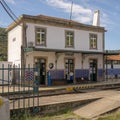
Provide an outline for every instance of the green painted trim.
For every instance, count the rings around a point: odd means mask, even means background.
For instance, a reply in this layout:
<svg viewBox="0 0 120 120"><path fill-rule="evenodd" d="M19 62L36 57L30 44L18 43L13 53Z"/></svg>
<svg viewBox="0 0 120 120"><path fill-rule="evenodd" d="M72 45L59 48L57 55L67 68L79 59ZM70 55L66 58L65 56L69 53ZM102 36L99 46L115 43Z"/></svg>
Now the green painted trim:
<svg viewBox="0 0 120 120"><path fill-rule="evenodd" d="M90 54L104 54L104 52L94 51L89 51L75 50L70 50L60 49L56 49L42 48L33 48L33 51L39 51L52 52L58 52L62 53L67 52L77 53Z"/></svg>

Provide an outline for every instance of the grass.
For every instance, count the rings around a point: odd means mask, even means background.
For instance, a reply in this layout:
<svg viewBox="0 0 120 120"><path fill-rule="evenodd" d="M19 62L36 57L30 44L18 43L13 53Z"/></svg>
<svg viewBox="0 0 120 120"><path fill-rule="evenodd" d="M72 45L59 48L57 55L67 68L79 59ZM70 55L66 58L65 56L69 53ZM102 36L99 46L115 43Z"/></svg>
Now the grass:
<svg viewBox="0 0 120 120"><path fill-rule="evenodd" d="M21 116L22 115L17 116L17 115L12 117L11 120L89 120L87 119L81 118L81 117L76 115L71 112L73 111L67 110L62 110L64 111L60 111L59 113L48 114L44 116L38 116L40 115L36 116L31 116L28 114L23 115Z"/></svg>
<svg viewBox="0 0 120 120"><path fill-rule="evenodd" d="M30 116L29 114L25 114L23 117L23 115L18 117L18 116L11 118L11 120L91 120L89 119L81 118L81 117L76 115L72 113L73 112L69 110L65 110L58 113L50 114L48 114L44 116ZM98 118L97 120L120 120L120 110L117 111L117 112L109 114L107 114L103 116Z"/></svg>
<svg viewBox="0 0 120 120"><path fill-rule="evenodd" d="M98 118L98 120L120 120L120 110L117 111L117 112L109 114L107 114L103 116Z"/></svg>

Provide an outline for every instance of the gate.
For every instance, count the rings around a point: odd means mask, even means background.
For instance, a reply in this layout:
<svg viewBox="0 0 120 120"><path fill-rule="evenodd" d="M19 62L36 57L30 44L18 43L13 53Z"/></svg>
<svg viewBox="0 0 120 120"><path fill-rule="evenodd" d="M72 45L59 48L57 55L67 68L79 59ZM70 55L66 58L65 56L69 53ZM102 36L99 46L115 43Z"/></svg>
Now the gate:
<svg viewBox="0 0 120 120"><path fill-rule="evenodd" d="M11 117L17 116L18 117L22 116L27 113L30 113L35 114L39 112L39 103L40 101L39 96L40 98L39 89L38 74L39 68L36 67L30 68L30 66L26 67L28 68L21 68L19 64L19 66L14 66L8 65L8 67L4 67L4 63L0 69L0 96L4 97L8 99L9 99L10 103L10 111Z"/></svg>

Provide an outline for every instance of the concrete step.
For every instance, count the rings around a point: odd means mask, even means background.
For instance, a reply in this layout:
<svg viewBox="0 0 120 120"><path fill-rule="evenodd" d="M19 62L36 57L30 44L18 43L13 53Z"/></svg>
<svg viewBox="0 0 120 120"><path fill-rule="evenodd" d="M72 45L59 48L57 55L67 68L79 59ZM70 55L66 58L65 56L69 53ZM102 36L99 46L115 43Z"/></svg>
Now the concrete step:
<svg viewBox="0 0 120 120"><path fill-rule="evenodd" d="M116 95L112 95L108 97L105 97L101 99L91 103L83 107L78 108L74 110L74 113L81 116L81 117L86 118L92 119L99 116L103 114L111 111L115 109L120 107L120 94L114 94Z"/></svg>

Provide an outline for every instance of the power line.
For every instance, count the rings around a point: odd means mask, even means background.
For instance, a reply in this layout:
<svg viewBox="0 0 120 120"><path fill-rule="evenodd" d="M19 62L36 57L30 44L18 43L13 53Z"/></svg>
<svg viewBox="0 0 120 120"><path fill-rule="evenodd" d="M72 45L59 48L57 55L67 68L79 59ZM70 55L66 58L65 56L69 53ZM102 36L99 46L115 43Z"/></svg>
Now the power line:
<svg viewBox="0 0 120 120"><path fill-rule="evenodd" d="M10 8L4 0L0 0L0 2L2 6L11 19L16 23L19 23L16 21L17 17ZM21 26L21 25L20 24L20 26Z"/></svg>
<svg viewBox="0 0 120 120"><path fill-rule="evenodd" d="M11 15L2 2L0 1L1 4L4 9L7 13L12 19L13 20L15 21L14 17Z"/></svg>
<svg viewBox="0 0 120 120"><path fill-rule="evenodd" d="M6 0L2 0L4 4L13 16L17 19L17 17L10 8L5 1Z"/></svg>

